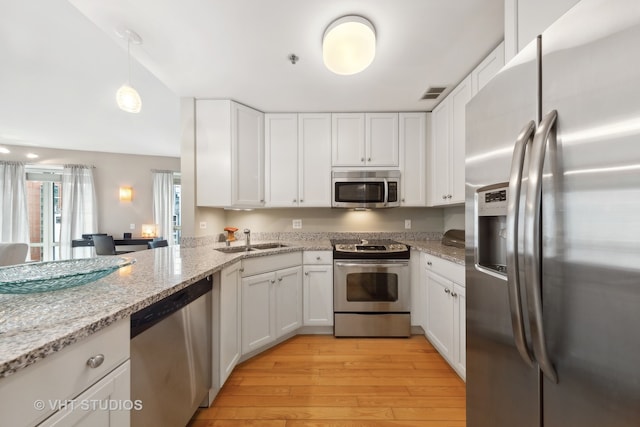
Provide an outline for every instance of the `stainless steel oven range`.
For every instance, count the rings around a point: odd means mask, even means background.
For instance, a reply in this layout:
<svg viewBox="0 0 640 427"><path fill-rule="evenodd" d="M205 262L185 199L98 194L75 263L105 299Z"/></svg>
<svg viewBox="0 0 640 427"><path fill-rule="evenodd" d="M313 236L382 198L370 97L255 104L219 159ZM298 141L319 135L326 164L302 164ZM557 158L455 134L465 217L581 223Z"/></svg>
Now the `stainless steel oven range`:
<svg viewBox="0 0 640 427"><path fill-rule="evenodd" d="M410 274L409 264L410 252L407 246L390 240L372 241L361 240L347 241L332 241L334 262L334 336L410 337Z"/></svg>

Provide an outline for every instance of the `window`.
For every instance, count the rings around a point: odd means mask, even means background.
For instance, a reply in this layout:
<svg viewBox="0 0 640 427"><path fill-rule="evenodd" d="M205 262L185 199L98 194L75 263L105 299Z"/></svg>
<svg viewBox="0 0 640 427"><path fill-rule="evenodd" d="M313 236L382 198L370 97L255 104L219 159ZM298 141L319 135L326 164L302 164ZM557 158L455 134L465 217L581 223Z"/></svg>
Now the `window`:
<svg viewBox="0 0 640 427"><path fill-rule="evenodd" d="M27 190L30 237L30 253L28 259L32 261L48 261L60 259L60 230L62 213L61 209L62 203L62 189L61 180L62 168L53 168L47 169L27 167Z"/></svg>
<svg viewBox="0 0 640 427"><path fill-rule="evenodd" d="M181 232L181 177L180 173L174 173L174 199L173 222L173 230L174 244L180 244Z"/></svg>

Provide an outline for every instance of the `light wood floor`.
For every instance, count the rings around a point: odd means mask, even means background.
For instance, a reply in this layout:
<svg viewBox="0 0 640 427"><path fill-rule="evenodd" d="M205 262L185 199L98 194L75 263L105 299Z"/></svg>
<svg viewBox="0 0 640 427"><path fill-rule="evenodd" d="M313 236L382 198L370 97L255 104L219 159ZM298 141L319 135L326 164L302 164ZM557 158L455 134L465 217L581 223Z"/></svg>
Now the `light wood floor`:
<svg viewBox="0 0 640 427"><path fill-rule="evenodd" d="M249 426L274 427L328 426L337 427L417 426L434 427L465 427L465 384L423 336L414 336L408 339L354 338L336 338L324 335L301 335L293 338L237 366L210 408L198 410L188 427Z"/></svg>

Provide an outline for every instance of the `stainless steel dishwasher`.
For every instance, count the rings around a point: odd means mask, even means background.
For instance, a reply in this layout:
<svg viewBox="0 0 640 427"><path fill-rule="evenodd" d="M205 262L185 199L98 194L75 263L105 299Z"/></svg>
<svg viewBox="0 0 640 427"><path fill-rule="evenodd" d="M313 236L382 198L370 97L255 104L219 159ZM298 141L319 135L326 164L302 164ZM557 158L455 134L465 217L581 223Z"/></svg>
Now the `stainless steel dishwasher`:
<svg viewBox="0 0 640 427"><path fill-rule="evenodd" d="M142 427L150 426L159 427L184 427L188 422L208 393L211 381L211 298L212 282L209 276L168 297L167 297L136 313L131 318L131 399L142 403L142 410L131 410L131 425Z"/></svg>

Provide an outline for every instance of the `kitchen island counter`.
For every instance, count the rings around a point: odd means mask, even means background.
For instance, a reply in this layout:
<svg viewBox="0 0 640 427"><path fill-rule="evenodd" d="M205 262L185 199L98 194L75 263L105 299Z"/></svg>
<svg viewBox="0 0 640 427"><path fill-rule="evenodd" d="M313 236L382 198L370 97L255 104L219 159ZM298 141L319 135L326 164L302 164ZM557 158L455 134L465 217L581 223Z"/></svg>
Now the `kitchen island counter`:
<svg viewBox="0 0 640 427"><path fill-rule="evenodd" d="M214 249L224 247L224 243L188 248L173 246L136 252L123 256L134 258L136 262L94 282L84 285L52 292L25 294L0 294L0 378L8 376L124 318L179 290L244 258L307 250L333 250L329 239L278 241L283 247L248 252L224 253ZM439 241L403 241L419 250L462 264L464 250L441 245ZM270 241L254 241L255 244L274 242ZM233 246L241 246L244 242L235 242Z"/></svg>

